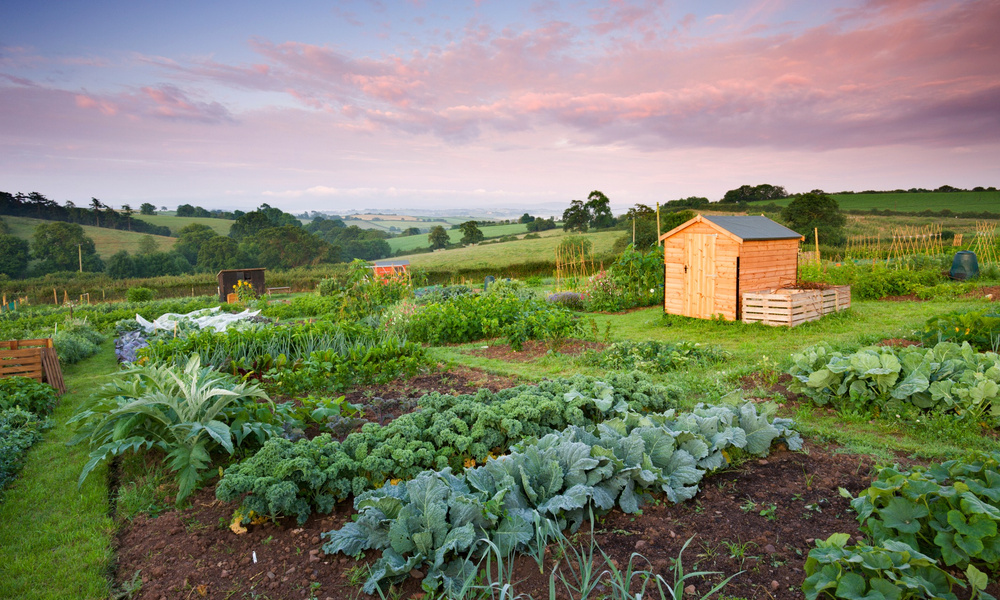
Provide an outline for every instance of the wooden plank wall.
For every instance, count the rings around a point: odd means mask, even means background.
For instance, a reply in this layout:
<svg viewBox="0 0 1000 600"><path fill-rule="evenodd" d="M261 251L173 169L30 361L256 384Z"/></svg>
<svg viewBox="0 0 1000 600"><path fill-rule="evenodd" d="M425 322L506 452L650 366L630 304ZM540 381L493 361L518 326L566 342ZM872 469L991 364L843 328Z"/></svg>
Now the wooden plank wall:
<svg viewBox="0 0 1000 600"><path fill-rule="evenodd" d="M797 263L799 240L786 240L747 241L742 245L740 257L740 292L751 292L769 289L775 289L794 284L797 276Z"/></svg>

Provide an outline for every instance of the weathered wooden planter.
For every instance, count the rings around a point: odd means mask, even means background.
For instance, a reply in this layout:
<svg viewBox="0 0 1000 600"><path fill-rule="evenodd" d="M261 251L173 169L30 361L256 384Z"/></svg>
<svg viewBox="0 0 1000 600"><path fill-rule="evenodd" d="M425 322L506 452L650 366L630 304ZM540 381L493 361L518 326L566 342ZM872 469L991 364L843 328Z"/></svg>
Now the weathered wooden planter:
<svg viewBox="0 0 1000 600"><path fill-rule="evenodd" d="M850 308L850 286L834 286L826 289L783 289L746 292L742 294L742 321L749 323L759 322L767 325L792 327L808 321L818 320L824 315Z"/></svg>

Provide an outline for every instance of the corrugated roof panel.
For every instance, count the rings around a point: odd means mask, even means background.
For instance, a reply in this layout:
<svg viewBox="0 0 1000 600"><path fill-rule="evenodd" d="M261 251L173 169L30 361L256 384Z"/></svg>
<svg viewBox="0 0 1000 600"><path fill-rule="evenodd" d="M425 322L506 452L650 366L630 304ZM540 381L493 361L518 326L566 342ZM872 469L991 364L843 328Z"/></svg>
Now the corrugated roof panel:
<svg viewBox="0 0 1000 600"><path fill-rule="evenodd" d="M800 239L802 235L763 216L729 216L703 215L703 218L734 234L745 241L752 240Z"/></svg>

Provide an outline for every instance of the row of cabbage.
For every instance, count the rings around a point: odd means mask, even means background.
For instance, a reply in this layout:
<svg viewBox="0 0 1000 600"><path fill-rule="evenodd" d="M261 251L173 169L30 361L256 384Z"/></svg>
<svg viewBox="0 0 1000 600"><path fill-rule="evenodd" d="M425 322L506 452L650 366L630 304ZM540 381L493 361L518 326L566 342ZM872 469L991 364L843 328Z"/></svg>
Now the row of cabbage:
<svg viewBox="0 0 1000 600"><path fill-rule="evenodd" d="M567 527L575 531L588 515L603 513L617 507L627 513L636 513L650 492L664 493L669 501L679 502L693 498L704 475L729 465L728 453L766 456L775 442L784 442L791 450L801 448L801 440L787 419L774 418L749 403L739 406L698 406L693 412L640 414L626 410L613 418L587 426L574 425L538 438L528 438L515 445L511 452L456 475L451 468L422 472L406 482L394 482L355 497L356 519L338 530L323 534L329 541L324 547L325 552L357 555L367 550L379 550L382 556L373 564L363 589L368 593L408 577L413 569L425 570L424 589L444 588L445 594L456 593L476 574L478 560L493 547L505 556L515 551L539 556L547 543Z"/></svg>
<svg viewBox="0 0 1000 600"><path fill-rule="evenodd" d="M789 373L793 379L788 389L808 397L817 404L824 405L830 403L839 408L852 408L867 411L891 401L907 403L923 410L954 414L973 421L1000 415L1000 356L992 352L979 353L967 343L941 342L929 348L911 346L902 348L888 347L870 347L846 354L834 351L826 344L816 345L794 355Z"/></svg>

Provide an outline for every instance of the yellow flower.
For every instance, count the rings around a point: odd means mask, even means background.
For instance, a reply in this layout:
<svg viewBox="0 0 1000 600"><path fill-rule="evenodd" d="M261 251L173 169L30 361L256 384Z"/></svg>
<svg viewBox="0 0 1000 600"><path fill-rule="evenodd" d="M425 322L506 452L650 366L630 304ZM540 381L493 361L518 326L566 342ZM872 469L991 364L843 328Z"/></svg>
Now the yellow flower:
<svg viewBox="0 0 1000 600"><path fill-rule="evenodd" d="M469 458L464 461L464 467L467 468L471 468L476 466L476 460L473 458Z"/></svg>
<svg viewBox="0 0 1000 600"><path fill-rule="evenodd" d="M391 485L395 485L399 484L402 480L401 478L394 478L389 480Z"/></svg>

